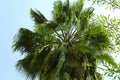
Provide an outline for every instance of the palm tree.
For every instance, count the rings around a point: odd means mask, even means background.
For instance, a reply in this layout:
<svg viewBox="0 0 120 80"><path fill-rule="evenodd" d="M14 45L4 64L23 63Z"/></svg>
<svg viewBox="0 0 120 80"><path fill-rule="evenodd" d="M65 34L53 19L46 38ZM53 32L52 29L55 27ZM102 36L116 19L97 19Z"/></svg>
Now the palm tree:
<svg viewBox="0 0 120 80"><path fill-rule="evenodd" d="M92 22L95 22L90 20L93 15L94 8L90 7L86 9L83 9L84 1L85 0L78 0L76 3L70 4L69 0L67 0L63 3L62 1L56 1L54 4L54 10L52 11L53 19L51 20L47 20L43 14L40 11L31 9L30 11L32 17L35 22L35 26L33 31L23 28L20 29L18 34L15 39L13 45L14 51L20 51L25 56L23 59L19 60L16 66L19 71L24 73L28 76L27 77L32 79L33 80L34 80L36 76L41 80L102 80L101 74L97 72L96 69L99 62L105 62L110 64L111 65L116 65L114 61L110 55L106 53L111 45L107 29L99 24L95 24Z"/></svg>

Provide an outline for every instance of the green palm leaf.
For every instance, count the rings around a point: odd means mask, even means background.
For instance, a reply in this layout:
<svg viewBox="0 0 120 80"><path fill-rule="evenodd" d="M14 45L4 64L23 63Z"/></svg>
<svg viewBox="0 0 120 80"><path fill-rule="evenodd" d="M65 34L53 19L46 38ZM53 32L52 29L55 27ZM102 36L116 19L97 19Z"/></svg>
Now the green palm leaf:
<svg viewBox="0 0 120 80"><path fill-rule="evenodd" d="M34 52L35 49L38 45L40 47L41 42L42 44L42 37L40 35L29 30L24 28L21 28L19 31L18 36L17 34L15 41L14 39L14 44L13 45L14 51L18 50L22 52L20 53L25 53L30 52L28 53Z"/></svg>
<svg viewBox="0 0 120 80"><path fill-rule="evenodd" d="M30 9L30 12L32 17L36 24L40 24L46 22L47 20L41 12L37 10L35 11L32 9Z"/></svg>

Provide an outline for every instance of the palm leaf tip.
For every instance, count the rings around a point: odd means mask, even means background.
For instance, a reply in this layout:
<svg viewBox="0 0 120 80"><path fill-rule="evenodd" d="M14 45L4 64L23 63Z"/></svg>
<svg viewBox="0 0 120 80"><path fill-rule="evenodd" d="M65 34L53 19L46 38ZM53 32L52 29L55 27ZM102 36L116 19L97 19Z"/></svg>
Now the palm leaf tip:
<svg viewBox="0 0 120 80"><path fill-rule="evenodd" d="M33 41L37 39L38 42L39 38L38 40L39 36L33 32L27 29L23 28L22 28L18 31L20 32L16 35L18 36L15 36L15 38L13 46L12 46L14 51L20 51L22 54L28 52L26 53L31 53L34 49L35 47L34 46L36 45L36 41ZM36 39L36 37L37 37L37 38Z"/></svg>
<svg viewBox="0 0 120 80"><path fill-rule="evenodd" d="M37 24L41 24L47 21L47 19L45 17L40 11L36 10L30 9L30 12L31 16L35 22Z"/></svg>
<svg viewBox="0 0 120 80"><path fill-rule="evenodd" d="M18 72L23 73L26 77L28 79L34 80L36 76L37 72L35 68L33 69L30 63L31 63L31 61L30 56L27 56L26 60L25 58L18 61L17 65L16 63L16 70L17 68ZM32 57L32 56L31 55L31 57ZM28 67L29 66L31 67Z"/></svg>

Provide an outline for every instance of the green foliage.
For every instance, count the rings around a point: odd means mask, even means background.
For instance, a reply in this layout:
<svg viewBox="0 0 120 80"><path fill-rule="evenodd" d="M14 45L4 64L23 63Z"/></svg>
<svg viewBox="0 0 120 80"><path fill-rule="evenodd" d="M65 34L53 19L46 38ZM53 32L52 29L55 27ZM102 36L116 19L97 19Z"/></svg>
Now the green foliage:
<svg viewBox="0 0 120 80"><path fill-rule="evenodd" d="M20 53L26 53L26 52L30 53L34 51L35 50L38 45L39 47L39 43L41 43L42 41L41 36L40 35L29 30L24 28L21 28L19 31L19 33L16 37L14 41L14 43L13 48L14 46L14 51L18 50L22 52ZM41 42L39 42L39 41L40 41Z"/></svg>
<svg viewBox="0 0 120 80"><path fill-rule="evenodd" d="M20 51L23 55L24 53L26 54L24 58L18 61L17 65L16 66L19 71L25 73L27 77L32 79L34 80L36 76L40 78L40 80L98 80L102 80L102 78L101 74L96 71L98 63L105 63L109 64L109 65L117 68L117 65L113 59L107 52L111 51L113 50L109 47L114 43L111 43L110 39L113 34L110 34L109 29L110 27L105 26L100 19L98 20L92 20L94 8L90 7L85 9L83 9L84 4L84 0L79 0L72 4L70 4L69 0L67 0L63 3L62 1L56 1L54 4L54 8L52 12L53 19L48 21L41 12L37 10L35 11L31 9L30 11L32 17L35 22L34 32L27 29L23 28L20 29L18 34L15 39L13 46L14 51ZM93 22L98 21L95 23Z"/></svg>
<svg viewBox="0 0 120 80"><path fill-rule="evenodd" d="M119 45L120 41L120 37L119 39L120 35L119 36L120 27L119 29L120 24L120 20L114 17L115 18L110 18L110 15L106 16L101 15L99 16L98 16L94 19L98 22L95 24L98 24L102 26L106 29L106 32L108 32L108 36L111 36L109 37L112 43L110 47L111 47L111 48L114 53L118 52L120 48L120 43Z"/></svg>
<svg viewBox="0 0 120 80"><path fill-rule="evenodd" d="M105 5L103 4L109 5L113 8L115 9L118 8L119 10L120 6L120 1L118 0L92 0L93 3L96 3L100 5ZM89 1L91 0L87 0Z"/></svg>
<svg viewBox="0 0 120 80"><path fill-rule="evenodd" d="M112 53L116 54L118 51L119 53L120 47L119 41L120 43L119 35L120 37L119 33L120 27L119 29L120 24L120 20L114 17L115 18L110 18L110 15L106 16L100 15L101 16L97 16L95 19L101 26L105 27L106 31L110 33L108 35L110 39L112 44L108 47L111 47L109 48L109 52L107 53ZM114 78L112 79L114 80L119 79L120 75L119 77L120 73L120 65L116 63L115 62L111 55L109 54L105 54L103 58L103 60L107 60L106 59L110 62L104 61L103 62L103 66L102 64L103 68L100 69L102 70L106 73L103 74L106 75ZM109 64L110 63L112 64Z"/></svg>
<svg viewBox="0 0 120 80"><path fill-rule="evenodd" d="M30 8L31 16L35 22L36 24L40 24L46 22L47 20L41 12L37 10L35 12L32 8L31 10Z"/></svg>

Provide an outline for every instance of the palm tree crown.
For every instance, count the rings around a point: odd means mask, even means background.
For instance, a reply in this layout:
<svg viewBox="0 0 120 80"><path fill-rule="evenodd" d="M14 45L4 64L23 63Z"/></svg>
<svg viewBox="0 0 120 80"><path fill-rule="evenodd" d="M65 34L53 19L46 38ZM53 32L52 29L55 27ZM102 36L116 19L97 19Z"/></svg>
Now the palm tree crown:
<svg viewBox="0 0 120 80"><path fill-rule="evenodd" d="M13 45L14 51L19 51L23 54L25 54L25 56L23 59L19 60L16 66L17 67L19 71L24 72L27 76L29 78L33 79L37 76L42 80L102 80L99 73L96 70L96 69L98 62L103 61L113 64L115 64L111 56L105 53L109 48L111 44L109 38L108 32L107 29L99 24L95 24L92 22L95 22L90 20L93 15L94 8L90 7L86 9L83 9L84 1L85 0L79 0L76 2L72 4L70 4L69 0L66 0L63 4L63 2L59 0L54 3L54 9L52 12L52 20L47 20L43 14L40 11L31 9L30 11L32 17L35 22L34 32L27 29L23 28L20 29L18 34L15 40Z"/></svg>

